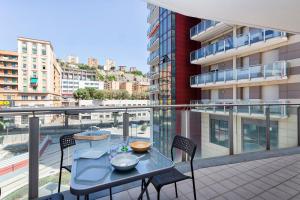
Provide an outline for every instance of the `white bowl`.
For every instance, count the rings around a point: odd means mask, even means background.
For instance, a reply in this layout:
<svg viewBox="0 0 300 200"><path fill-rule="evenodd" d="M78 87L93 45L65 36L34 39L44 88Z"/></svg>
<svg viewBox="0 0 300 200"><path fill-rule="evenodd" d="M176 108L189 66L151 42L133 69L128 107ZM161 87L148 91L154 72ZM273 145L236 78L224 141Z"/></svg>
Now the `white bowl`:
<svg viewBox="0 0 300 200"><path fill-rule="evenodd" d="M111 165L116 169L121 171L125 171L130 170L134 168L135 168L139 161L139 157L136 156L131 154L126 153L122 153L117 155L111 159Z"/></svg>

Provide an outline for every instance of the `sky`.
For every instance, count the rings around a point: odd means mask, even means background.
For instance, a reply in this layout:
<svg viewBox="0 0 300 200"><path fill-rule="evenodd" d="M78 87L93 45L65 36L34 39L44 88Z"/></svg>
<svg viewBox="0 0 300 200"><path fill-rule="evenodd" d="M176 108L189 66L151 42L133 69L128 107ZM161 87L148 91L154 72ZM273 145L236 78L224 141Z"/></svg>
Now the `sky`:
<svg viewBox="0 0 300 200"><path fill-rule="evenodd" d="M148 12L145 0L8 0L0 0L0 17L1 21L0 42L0 49L5 50L17 50L17 37L21 36L26 37L51 41L55 51L57 58L65 58L69 55L74 55L79 56L80 62L87 63L87 57L94 57L98 59L100 64L104 64L106 58L114 59L118 65L134 66L145 72L149 71L147 64L147 59L148 55L147 48L147 27L148 29L147 19Z"/></svg>

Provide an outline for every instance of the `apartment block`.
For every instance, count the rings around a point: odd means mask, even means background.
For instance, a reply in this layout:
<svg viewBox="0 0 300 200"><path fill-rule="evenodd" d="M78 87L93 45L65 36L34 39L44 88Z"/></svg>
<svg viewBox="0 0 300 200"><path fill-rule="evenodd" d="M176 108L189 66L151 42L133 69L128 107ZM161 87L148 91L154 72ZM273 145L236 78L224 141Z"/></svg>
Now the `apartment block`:
<svg viewBox="0 0 300 200"><path fill-rule="evenodd" d="M229 149L228 122L228 110L225 106L233 103L244 104L250 104L261 103L265 104L278 103L295 103L300 101L300 77L298 69L300 65L300 36L279 31L242 26L215 21L201 19L200 23L190 28L190 40L197 42L202 46L190 53L190 61L193 67L201 67L201 73L190 77L190 87L201 91L201 98L192 100L191 103L220 104L225 105L211 109L196 109L192 111L201 113L201 141L202 157L208 157L228 154ZM261 150L266 148L266 113L269 112L271 120L270 125L271 149L297 146L297 129L293 125L297 119L296 110L286 106L281 106L241 106L233 110L234 117L233 130L234 153L248 152Z"/></svg>
<svg viewBox="0 0 300 200"><path fill-rule="evenodd" d="M19 101L17 106L59 106L61 102L61 68L57 62L52 44L48 41L19 37L18 40L18 89L21 101Z"/></svg>
<svg viewBox="0 0 300 200"><path fill-rule="evenodd" d="M12 102L18 99L18 52L0 50L0 100L9 100Z"/></svg>
<svg viewBox="0 0 300 200"><path fill-rule="evenodd" d="M116 81L106 81L104 84L104 89L107 90L119 90L120 88L120 82Z"/></svg>
<svg viewBox="0 0 300 200"><path fill-rule="evenodd" d="M99 63L98 60L98 59L90 57L89 59L88 57L88 65L92 67L98 68Z"/></svg>
<svg viewBox="0 0 300 200"><path fill-rule="evenodd" d="M94 88L99 90L103 90L104 88L104 82L96 80L96 70L83 70L76 67L66 66L65 65L62 69L62 96L65 98L72 98L73 96L74 91L75 91L80 88Z"/></svg>
<svg viewBox="0 0 300 200"><path fill-rule="evenodd" d="M79 57L78 56L70 55L68 56L67 57L67 62L71 64L79 64Z"/></svg>
<svg viewBox="0 0 300 200"><path fill-rule="evenodd" d="M133 92L133 83L131 82L120 82L119 87L120 90L125 90L131 95Z"/></svg>

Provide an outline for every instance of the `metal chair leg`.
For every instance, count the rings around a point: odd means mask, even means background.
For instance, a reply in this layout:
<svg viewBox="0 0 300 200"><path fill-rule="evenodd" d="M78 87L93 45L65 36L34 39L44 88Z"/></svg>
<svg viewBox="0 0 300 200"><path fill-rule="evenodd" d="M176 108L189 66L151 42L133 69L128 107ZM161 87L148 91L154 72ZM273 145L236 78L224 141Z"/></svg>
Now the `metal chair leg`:
<svg viewBox="0 0 300 200"><path fill-rule="evenodd" d="M58 189L58 193L60 193L61 180L62 172L62 168L60 168L59 177Z"/></svg>
<svg viewBox="0 0 300 200"><path fill-rule="evenodd" d="M192 178L193 186L194 200L197 200L196 195L195 182L194 178Z"/></svg>
<svg viewBox="0 0 300 200"><path fill-rule="evenodd" d="M85 200L89 200L89 195L85 195Z"/></svg>
<svg viewBox="0 0 300 200"><path fill-rule="evenodd" d="M157 193L157 200L160 200L160 190L158 190Z"/></svg>
<svg viewBox="0 0 300 200"><path fill-rule="evenodd" d="M176 182L174 183L175 187L176 198L178 198L177 186Z"/></svg>
<svg viewBox="0 0 300 200"><path fill-rule="evenodd" d="M80 196L78 194L77 196L77 200L80 200Z"/></svg>
<svg viewBox="0 0 300 200"><path fill-rule="evenodd" d="M110 200L114 199L112 197L112 188L109 188L110 196Z"/></svg>

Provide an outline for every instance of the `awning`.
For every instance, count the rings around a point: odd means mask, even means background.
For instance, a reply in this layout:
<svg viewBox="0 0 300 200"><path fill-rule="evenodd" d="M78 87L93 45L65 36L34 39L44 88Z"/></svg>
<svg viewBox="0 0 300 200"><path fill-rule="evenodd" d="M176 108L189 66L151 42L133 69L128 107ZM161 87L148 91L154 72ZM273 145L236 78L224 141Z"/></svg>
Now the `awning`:
<svg viewBox="0 0 300 200"><path fill-rule="evenodd" d="M300 0L146 0L150 3L179 13L188 16L199 18L210 19L232 24L243 25L253 27L273 29L293 33L300 33Z"/></svg>

